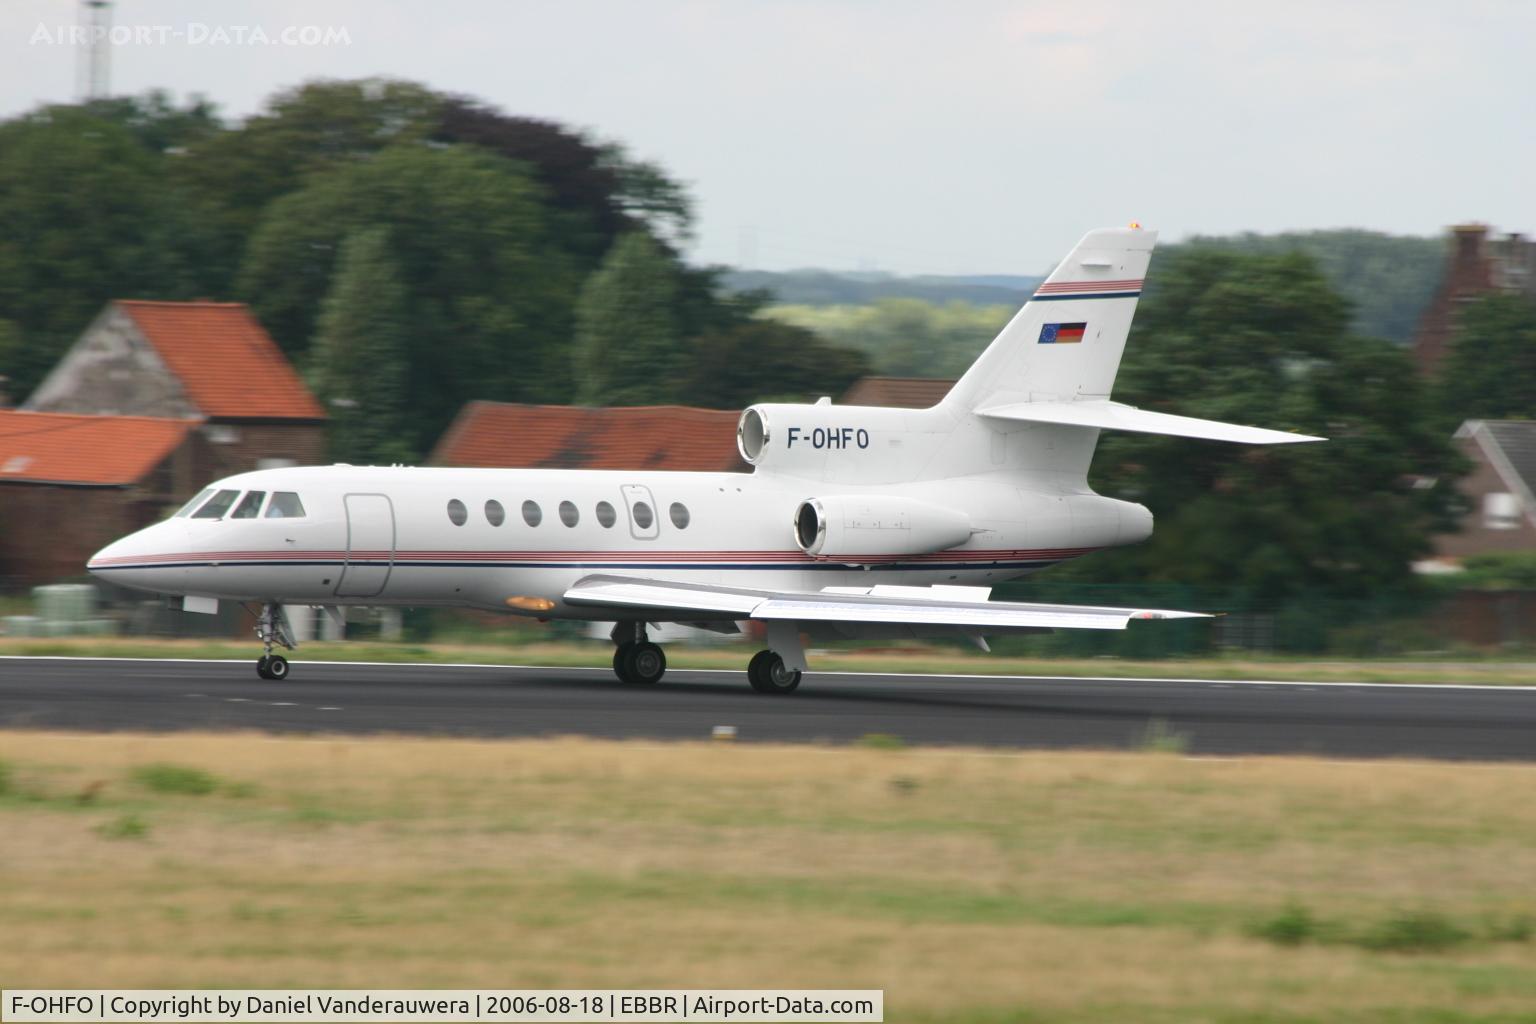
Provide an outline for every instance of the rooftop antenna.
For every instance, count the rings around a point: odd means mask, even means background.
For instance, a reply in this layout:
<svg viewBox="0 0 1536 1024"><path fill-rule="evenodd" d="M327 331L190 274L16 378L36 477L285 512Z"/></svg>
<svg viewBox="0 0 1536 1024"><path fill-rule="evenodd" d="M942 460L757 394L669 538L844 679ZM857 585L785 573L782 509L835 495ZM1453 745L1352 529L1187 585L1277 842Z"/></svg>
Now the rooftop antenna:
<svg viewBox="0 0 1536 1024"><path fill-rule="evenodd" d="M80 19L83 24L83 51L78 69L78 86L81 99L86 102L106 98L109 93L110 45L112 14L112 0L81 0Z"/></svg>

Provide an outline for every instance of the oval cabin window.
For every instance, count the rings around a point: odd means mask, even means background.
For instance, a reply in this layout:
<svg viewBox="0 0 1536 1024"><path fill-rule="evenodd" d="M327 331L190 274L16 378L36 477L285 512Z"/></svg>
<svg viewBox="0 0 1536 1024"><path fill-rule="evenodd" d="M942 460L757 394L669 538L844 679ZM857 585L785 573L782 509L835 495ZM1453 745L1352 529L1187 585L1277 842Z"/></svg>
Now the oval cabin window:
<svg viewBox="0 0 1536 1024"><path fill-rule="evenodd" d="M525 500L522 505L522 515L527 525L531 527L536 527L542 522L542 511L539 505L534 500Z"/></svg>
<svg viewBox="0 0 1536 1024"><path fill-rule="evenodd" d="M616 521L616 513L614 507L609 503L605 501L600 501L597 505L595 510L597 519L603 528L612 528Z"/></svg>
<svg viewBox="0 0 1536 1024"><path fill-rule="evenodd" d="M579 511L574 503L567 500L560 503L558 509L560 519L565 526L574 528L579 523Z"/></svg>
<svg viewBox="0 0 1536 1024"><path fill-rule="evenodd" d="M505 522L505 511L500 502L493 499L485 503L484 510L487 521L493 526L499 527Z"/></svg>
<svg viewBox="0 0 1536 1024"><path fill-rule="evenodd" d="M674 527L680 530L687 528L690 522L690 514L687 508L680 502L673 502L669 508L669 517Z"/></svg>
<svg viewBox="0 0 1536 1024"><path fill-rule="evenodd" d="M634 523L641 529L649 529L654 521L654 514L650 506L645 501L636 501L632 507L632 515Z"/></svg>
<svg viewBox="0 0 1536 1024"><path fill-rule="evenodd" d="M455 526L463 526L467 520L467 509L463 502L457 499L451 499L447 505L447 513L450 520Z"/></svg>

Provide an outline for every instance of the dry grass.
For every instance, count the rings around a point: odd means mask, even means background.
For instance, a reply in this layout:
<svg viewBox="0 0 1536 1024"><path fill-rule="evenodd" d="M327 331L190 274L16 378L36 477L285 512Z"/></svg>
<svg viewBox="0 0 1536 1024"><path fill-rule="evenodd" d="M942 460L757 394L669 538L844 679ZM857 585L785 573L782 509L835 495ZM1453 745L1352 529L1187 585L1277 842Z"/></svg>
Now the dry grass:
<svg viewBox="0 0 1536 1024"><path fill-rule="evenodd" d="M1494 935L1488 924L1536 917L1536 770L1520 767L1270 760L1206 761L1156 754L1050 754L550 741L536 742L0 733L0 753L0 984L16 986L782 986L886 988L890 1020L1519 1020L1536 1006L1536 943ZM1441 915L1470 936L1447 951L1406 955L1333 940L1289 948L1255 937L1255 926L1291 904L1302 904L1348 939L1406 909ZM204 772L215 787L161 787L169 765Z"/></svg>

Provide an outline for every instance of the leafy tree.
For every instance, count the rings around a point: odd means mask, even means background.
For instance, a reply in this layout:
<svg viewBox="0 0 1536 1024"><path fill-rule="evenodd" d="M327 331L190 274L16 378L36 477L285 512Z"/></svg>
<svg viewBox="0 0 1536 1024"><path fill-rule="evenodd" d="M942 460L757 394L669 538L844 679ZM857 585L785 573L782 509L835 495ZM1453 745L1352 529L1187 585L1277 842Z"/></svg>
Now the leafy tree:
<svg viewBox="0 0 1536 1024"><path fill-rule="evenodd" d="M1092 469L1096 490L1145 503L1159 519L1151 541L1089 560L1077 571L1094 579L1191 583L1262 601L1282 602L1319 594L1360 599L1414 588L1410 562L1428 552L1432 533L1453 526L1459 505L1452 483L1463 467L1446 434L1436 428L1426 395L1404 351L1389 343L1349 335L1347 308L1307 256L1249 255L1196 246L1159 257L1133 328L1114 397L1145 408L1326 435L1327 443L1252 448L1153 436L1106 436Z"/></svg>
<svg viewBox="0 0 1536 1024"><path fill-rule="evenodd" d="M332 285L322 305L317 336L311 350L312 377L316 392L330 413L329 437L331 458L355 464L378 464L412 460L420 453L411 450L405 418L406 398L406 292L391 252L388 232L380 227L356 230L342 242Z"/></svg>
<svg viewBox="0 0 1536 1024"><path fill-rule="evenodd" d="M338 166L271 204L251 240L238 281L239 293L248 299L278 343L292 355L302 356L316 331L320 301L331 288L341 242L352 232L367 227L386 227L402 284L413 448L424 451L465 400L564 401L571 394L569 352L572 309L580 280L548 239L550 230L541 191L520 165L474 149L403 144L380 152L371 160Z"/></svg>
<svg viewBox="0 0 1536 1024"><path fill-rule="evenodd" d="M869 373L869 361L861 352L830 345L809 331L791 325L764 320L750 320L701 335L695 339L689 373L681 391L688 401L719 408L741 408L758 401L810 401L822 395L839 395L857 379Z"/></svg>
<svg viewBox="0 0 1536 1024"><path fill-rule="evenodd" d="M83 109L91 115L125 127L147 149L155 153L181 152L188 146L201 143L214 137L224 130L214 104L205 97L194 93L185 107L178 107L165 90L155 89L142 95L105 98L88 102Z"/></svg>
<svg viewBox="0 0 1536 1024"><path fill-rule="evenodd" d="M1522 295L1489 294L1469 302L1459 312L1455 334L1439 379L1439 403L1451 427L1466 418L1519 419L1536 418L1536 305Z"/></svg>
<svg viewBox="0 0 1536 1024"><path fill-rule="evenodd" d="M208 293L197 243L205 237L196 206L162 174L162 159L124 126L80 107L47 107L0 125L0 299L0 317L12 322L22 340L0 371L10 375L18 398L32 389L108 300L122 297L189 298Z"/></svg>
<svg viewBox="0 0 1536 1024"><path fill-rule="evenodd" d="M670 401L677 392L687 353L678 336L674 305L678 282L673 259L648 235L636 231L621 237L583 288L576 309L576 329L573 355L577 402L590 405L645 405Z"/></svg>

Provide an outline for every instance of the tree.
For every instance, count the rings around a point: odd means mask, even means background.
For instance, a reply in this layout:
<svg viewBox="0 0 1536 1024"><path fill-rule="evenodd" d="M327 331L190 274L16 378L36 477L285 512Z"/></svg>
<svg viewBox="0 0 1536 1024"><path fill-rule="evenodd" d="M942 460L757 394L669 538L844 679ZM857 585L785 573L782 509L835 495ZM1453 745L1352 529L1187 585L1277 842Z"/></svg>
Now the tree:
<svg viewBox="0 0 1536 1024"><path fill-rule="evenodd" d="M702 335L693 340L693 353L681 392L689 403L728 409L741 408L759 401L810 402L823 395L837 396L870 371L869 361L861 352L830 345L811 332L798 327L769 320L751 320Z"/></svg>
<svg viewBox="0 0 1536 1024"><path fill-rule="evenodd" d="M1202 246L1160 252L1135 321L1115 393L1115 399L1156 410L1325 435L1326 443L1252 448L1141 435L1106 437L1091 472L1097 490L1144 503L1158 516L1157 532L1147 543L1087 560L1077 573L1093 579L1191 582L1262 602L1285 602L1315 595L1362 599L1414 589L1410 562L1428 552L1432 533L1453 526L1458 503L1452 484L1462 467L1447 435L1436 427L1426 394L1403 351L1390 343L1348 335L1348 310L1308 257L1246 255Z"/></svg>
<svg viewBox="0 0 1536 1024"><path fill-rule="evenodd" d="M23 396L36 384L108 300L121 297L190 298L209 292L200 247L206 236L199 209L164 173L164 157L140 142L128 128L80 107L47 107L0 125L0 288L0 318L11 321L22 339L1 371L12 377L16 396Z"/></svg>
<svg viewBox="0 0 1536 1024"><path fill-rule="evenodd" d="M1439 375L1439 404L1451 429L1461 421L1470 418L1536 418L1536 303L1521 295L1490 294L1469 302L1460 310L1451 349Z"/></svg>
<svg viewBox="0 0 1536 1024"><path fill-rule="evenodd" d="M590 405L644 405L671 401L678 391L687 350L680 339L673 307L677 289L677 277L673 261L650 236L636 231L621 237L583 288L576 309L576 328L573 361L577 402Z"/></svg>
<svg viewBox="0 0 1536 1024"><path fill-rule="evenodd" d="M406 293L390 249L388 231L377 227L355 230L341 243L334 280L321 308L318 333L310 352L314 388L330 413L329 440L331 458L354 464L383 464L414 459L418 454L409 442L412 435L404 418L406 398Z"/></svg>
<svg viewBox="0 0 1536 1024"><path fill-rule="evenodd" d="M549 242L550 227L541 191L521 165L471 148L407 143L382 151L370 160L338 166L270 204L252 238L236 285L277 341L290 354L301 358L316 334L320 303L332 286L340 245L351 232L370 227L387 228L402 287L413 448L425 451L464 401L473 398L508 401L566 401L571 394L570 342L572 309L580 282L557 247Z"/></svg>

